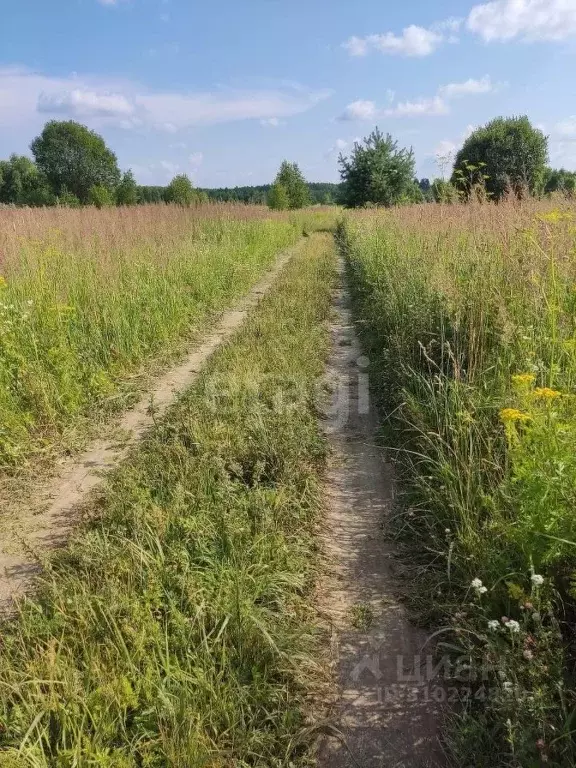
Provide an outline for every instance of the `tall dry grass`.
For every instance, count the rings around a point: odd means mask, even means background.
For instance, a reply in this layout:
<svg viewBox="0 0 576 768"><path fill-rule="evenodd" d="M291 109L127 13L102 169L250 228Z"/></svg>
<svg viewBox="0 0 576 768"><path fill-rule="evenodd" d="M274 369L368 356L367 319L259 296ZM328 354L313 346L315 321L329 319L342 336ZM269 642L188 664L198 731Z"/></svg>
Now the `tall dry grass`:
<svg viewBox="0 0 576 768"><path fill-rule="evenodd" d="M209 205L191 209L163 205L105 209L5 209L0 212L0 468L20 467L38 453L48 453L74 426L103 408L118 408L127 401L118 397L119 388L142 365L160 356L168 358L184 340L192 340L201 327L248 289L273 260L279 250L296 241L301 232L301 223L282 215L270 215L267 209L235 205Z"/></svg>
<svg viewBox="0 0 576 768"><path fill-rule="evenodd" d="M406 542L417 591L414 606L421 615L445 628L453 649L468 659L472 669L492 668L488 682L463 685L462 707L450 736L457 765L484 766L575 765L573 736L576 699L572 674L576 563L576 212L574 207L534 203L501 205L425 206L350 217L339 233L341 246L347 256L358 313L382 410L384 431L403 478L404 498L397 519L400 538Z"/></svg>

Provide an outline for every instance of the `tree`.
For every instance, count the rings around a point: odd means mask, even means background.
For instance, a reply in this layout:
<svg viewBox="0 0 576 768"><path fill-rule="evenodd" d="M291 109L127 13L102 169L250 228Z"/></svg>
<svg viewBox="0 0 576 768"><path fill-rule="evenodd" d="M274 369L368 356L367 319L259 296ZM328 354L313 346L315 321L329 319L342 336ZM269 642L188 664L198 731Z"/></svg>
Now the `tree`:
<svg viewBox="0 0 576 768"><path fill-rule="evenodd" d="M480 182L480 176L488 194L495 199L501 199L510 190L518 197L522 197L527 191L533 194L541 188L548 158L548 140L543 132L533 127L526 116L508 118L498 118L472 133L456 156L452 178L452 183L469 196L472 187Z"/></svg>
<svg viewBox="0 0 576 768"><path fill-rule="evenodd" d="M459 202L460 198L457 188L452 183L447 181L444 179L436 178L431 185L431 192L434 202L445 204L450 204Z"/></svg>
<svg viewBox="0 0 576 768"><path fill-rule="evenodd" d="M143 203L160 203L165 202L166 188L161 186L137 186L138 202Z"/></svg>
<svg viewBox="0 0 576 768"><path fill-rule="evenodd" d="M131 170L124 173L116 190L116 201L118 205L126 206L138 204L138 188L133 174Z"/></svg>
<svg viewBox="0 0 576 768"><path fill-rule="evenodd" d="M546 195L550 195L558 193L572 199L576 193L576 172L568 171L564 169L557 169L547 168L544 175L542 185L542 193Z"/></svg>
<svg viewBox="0 0 576 768"><path fill-rule="evenodd" d="M173 203L178 205L189 206L193 204L197 201L197 195L192 183L187 175L183 174L175 176L166 189L165 194L165 201L168 203Z"/></svg>
<svg viewBox="0 0 576 768"><path fill-rule="evenodd" d="M343 182L342 199L345 206L351 208L363 206L369 204L389 207L400 202L412 193L414 185L414 155L412 150L398 148L398 144L388 133L385 137L377 128L361 142L356 142L349 158L340 153L339 159L340 173Z"/></svg>
<svg viewBox="0 0 576 768"><path fill-rule="evenodd" d="M289 200L288 193L284 185L278 182L275 182L270 189L267 200L268 207L273 210L286 210L289 206Z"/></svg>
<svg viewBox="0 0 576 768"><path fill-rule="evenodd" d="M107 187L100 185L94 185L89 191L89 203L99 209L112 206L115 204L115 199L113 194Z"/></svg>
<svg viewBox="0 0 576 768"><path fill-rule="evenodd" d="M288 207L291 209L299 209L309 204L310 200L310 196L308 186L297 164L283 161L275 180L275 184L279 184L285 189L288 199Z"/></svg>
<svg viewBox="0 0 576 768"><path fill-rule="evenodd" d="M69 191L65 188L63 188L62 192L56 199L56 204L61 207L77 208L81 207L81 203L78 197Z"/></svg>
<svg viewBox="0 0 576 768"><path fill-rule="evenodd" d="M0 185L0 203L11 204L23 206L39 206L50 205L55 202L47 180L40 172L34 162L27 157L13 154L8 161L0 161L0 177L3 181Z"/></svg>
<svg viewBox="0 0 576 768"><path fill-rule="evenodd" d="M111 191L116 187L120 179L120 175L115 154L107 147L102 137L77 122L71 121L49 121L41 133L32 143L31 148L39 169L44 173L50 184L55 195L60 196L65 190L74 195L83 203L88 202L90 189L95 186L101 186Z"/></svg>

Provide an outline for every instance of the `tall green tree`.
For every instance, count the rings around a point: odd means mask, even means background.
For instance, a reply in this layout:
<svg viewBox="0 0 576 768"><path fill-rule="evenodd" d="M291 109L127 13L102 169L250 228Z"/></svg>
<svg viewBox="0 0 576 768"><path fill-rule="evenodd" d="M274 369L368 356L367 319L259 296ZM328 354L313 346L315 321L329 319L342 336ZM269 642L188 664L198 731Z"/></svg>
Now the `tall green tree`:
<svg viewBox="0 0 576 768"><path fill-rule="evenodd" d="M174 177L166 189L164 197L165 202L185 206L189 206L197 202L197 195L192 183L187 175L183 174Z"/></svg>
<svg viewBox="0 0 576 768"><path fill-rule="evenodd" d="M342 184L341 198L344 205L351 208L372 204L388 207L397 204L410 197L413 192L415 161L412 149L399 148L397 143L390 134L384 135L377 128L361 142L356 142L349 158L340 153L339 161Z"/></svg>
<svg viewBox="0 0 576 768"><path fill-rule="evenodd" d="M138 204L138 188L133 174L131 170L124 173L116 190L116 201L118 205L126 206Z"/></svg>
<svg viewBox="0 0 576 768"><path fill-rule="evenodd" d="M42 132L32 143L31 148L39 168L50 182L54 194L59 196L66 190L74 195L83 203L89 202L90 189L95 186L100 186L113 191L120 181L120 175L115 154L107 147L102 137L75 121L52 121L47 123Z"/></svg>
<svg viewBox="0 0 576 768"><path fill-rule="evenodd" d="M275 180L275 184L281 185L285 190L288 197L288 207L291 209L299 209L306 206L310 203L310 195L308 185L297 163L291 163L285 160L281 165Z"/></svg>
<svg viewBox="0 0 576 768"><path fill-rule="evenodd" d="M270 209L275 210L285 210L289 208L289 197L286 189L280 182L275 182L270 189L267 198L267 202Z"/></svg>
<svg viewBox="0 0 576 768"><path fill-rule="evenodd" d="M456 156L452 178L452 183L466 194L470 194L472 187L480 183L484 184L487 192L495 199L500 199L511 190L516 196L521 197L527 192L533 194L541 189L548 159L548 140L542 131L534 127L526 116L509 118L498 118L473 132Z"/></svg>

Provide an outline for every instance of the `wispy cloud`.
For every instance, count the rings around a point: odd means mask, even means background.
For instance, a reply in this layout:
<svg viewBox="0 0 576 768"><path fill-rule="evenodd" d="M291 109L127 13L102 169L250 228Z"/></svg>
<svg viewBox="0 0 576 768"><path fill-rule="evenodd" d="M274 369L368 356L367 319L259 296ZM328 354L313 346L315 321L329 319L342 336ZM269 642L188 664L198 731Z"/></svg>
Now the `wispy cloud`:
<svg viewBox="0 0 576 768"><path fill-rule="evenodd" d="M440 87L438 92L440 97L448 100L465 96L484 94L489 93L495 90L495 86L488 75L482 78L477 80L471 78L464 82L460 83L453 83Z"/></svg>
<svg viewBox="0 0 576 768"><path fill-rule="evenodd" d="M23 124L35 129L35 115L48 116L65 116L81 119L96 127L108 125L128 129L136 128L174 133L189 127L253 119L274 121L308 111L331 94L327 91L314 91L298 85L262 90L219 89L212 92L186 92L154 91L129 81L113 81L86 76L76 76L65 78L51 77L22 68L0 68L0 128Z"/></svg>
<svg viewBox="0 0 576 768"><path fill-rule="evenodd" d="M278 117L273 117L271 118L263 119L259 121L263 127L270 127L274 128L278 127L284 123Z"/></svg>
<svg viewBox="0 0 576 768"><path fill-rule="evenodd" d="M379 108L374 101L357 100L348 105L338 119L343 121L368 120L373 120L383 117L407 117L436 116L450 114L450 102L458 98L489 93L498 89L501 85L493 83L488 75L478 80L470 79L461 83L452 83L439 87L435 96L428 98L422 98L412 101L399 102L391 106Z"/></svg>
<svg viewBox="0 0 576 768"><path fill-rule="evenodd" d="M135 105L130 103L127 98L119 94L102 92L98 93L92 90L75 88L71 90L52 93L43 92L39 94L37 107L39 112L51 114L61 114L73 117L124 117L132 115L135 111Z"/></svg>

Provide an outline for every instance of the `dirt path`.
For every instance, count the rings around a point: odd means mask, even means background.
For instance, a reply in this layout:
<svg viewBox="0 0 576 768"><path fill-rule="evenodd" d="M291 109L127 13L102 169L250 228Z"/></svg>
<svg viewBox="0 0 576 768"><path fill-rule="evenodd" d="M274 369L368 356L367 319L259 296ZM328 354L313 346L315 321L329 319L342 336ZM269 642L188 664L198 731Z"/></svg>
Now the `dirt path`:
<svg viewBox="0 0 576 768"><path fill-rule="evenodd" d="M333 712L331 735L323 737L318 756L318 768L415 768L444 765L443 754L435 731L440 712L434 698L439 692L433 680L426 680L426 634L410 625L398 597L398 585L393 575L391 545L383 532L393 503L394 483L391 470L375 442L376 414L370 406L366 365L351 319L342 270L341 285L335 296L335 318L333 324L333 351L329 368L329 380L334 388L327 430L334 457L327 481L328 505L324 542L329 570L320 588L320 605L332 627L332 659L339 688L339 698Z"/></svg>
<svg viewBox="0 0 576 768"><path fill-rule="evenodd" d="M146 431L197 378L202 367L215 351L239 329L250 311L269 290L302 241L292 248L282 252L274 266L233 309L225 313L213 329L190 353L182 363L162 376L145 396L117 422L108 429L106 438L94 441L81 455L71 458L18 512L0 520L2 535L0 543L0 611L8 609L13 598L24 591L31 578L40 570L42 560L50 550L66 541L90 492L101 483L103 473L118 464Z"/></svg>

